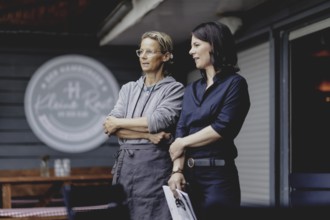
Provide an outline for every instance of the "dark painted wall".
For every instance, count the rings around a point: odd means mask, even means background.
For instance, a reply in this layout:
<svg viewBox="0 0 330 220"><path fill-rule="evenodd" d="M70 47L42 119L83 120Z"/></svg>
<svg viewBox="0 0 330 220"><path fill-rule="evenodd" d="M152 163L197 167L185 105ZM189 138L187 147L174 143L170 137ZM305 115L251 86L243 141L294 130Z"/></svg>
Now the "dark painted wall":
<svg viewBox="0 0 330 220"><path fill-rule="evenodd" d="M50 155L50 166L53 167L53 160L57 158L70 158L72 167L91 166L111 166L114 161L114 154L118 148L117 139L112 137L96 149L88 152L75 154L59 152L47 146L39 140L30 128L25 116L24 107L24 96L26 88L30 79L36 70L46 61L57 56L67 54L77 54L89 56L97 60L106 66L116 78L120 86L127 81L137 79L140 75L140 69L135 52L136 47L98 47L97 40L91 37L79 36L51 36L24 34L0 35L0 169L8 169L39 168L40 157L46 154Z"/></svg>

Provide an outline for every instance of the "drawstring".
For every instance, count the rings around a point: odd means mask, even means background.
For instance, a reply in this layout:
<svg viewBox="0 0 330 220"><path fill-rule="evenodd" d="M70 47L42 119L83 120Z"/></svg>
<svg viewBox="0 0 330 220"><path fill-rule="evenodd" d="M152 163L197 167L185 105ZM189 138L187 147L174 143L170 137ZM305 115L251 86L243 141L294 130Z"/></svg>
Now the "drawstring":
<svg viewBox="0 0 330 220"><path fill-rule="evenodd" d="M133 109L132 114L132 118L134 115L134 113L135 111L140 98L144 87L144 83L143 86L142 86L137 100Z"/></svg>
<svg viewBox="0 0 330 220"><path fill-rule="evenodd" d="M145 107L149 100L153 91L156 84L154 85L153 85L150 91L149 93L148 91L148 97L144 105L140 114L140 118L141 117L144 111ZM143 87L144 89L144 86Z"/></svg>
<svg viewBox="0 0 330 220"><path fill-rule="evenodd" d="M144 104L144 105L140 114L140 117L142 117L143 113L148 102L155 87L157 83L153 85L150 91L149 93L148 91L148 97ZM145 84L143 82L143 86L142 86L137 100L134 106L132 113L132 117L134 117L134 114L138 103L144 88Z"/></svg>

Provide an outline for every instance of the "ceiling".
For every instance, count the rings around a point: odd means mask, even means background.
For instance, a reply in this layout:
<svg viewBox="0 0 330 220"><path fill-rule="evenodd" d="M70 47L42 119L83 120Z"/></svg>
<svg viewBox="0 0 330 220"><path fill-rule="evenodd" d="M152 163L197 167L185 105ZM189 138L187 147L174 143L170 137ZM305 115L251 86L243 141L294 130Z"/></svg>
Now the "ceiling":
<svg viewBox="0 0 330 220"><path fill-rule="evenodd" d="M30 33L57 33L90 34L95 34L98 30L102 21L116 6L121 0L0 0L0 33Z"/></svg>
<svg viewBox="0 0 330 220"><path fill-rule="evenodd" d="M117 24L125 27L124 31L114 34L112 38L107 39L105 37L99 41L101 45L105 44L120 45L126 44L135 45L141 34L146 31L151 30L161 30L171 35L176 43L179 43L187 39L190 35L191 30L197 25L202 22L215 20L236 14L241 14L245 11L249 10L266 1L267 0L187 0L137 0L133 1L133 9ZM134 9L139 7L139 2L153 2L155 9L146 12L140 20L135 18L139 16L134 16ZM231 19L229 22L236 22Z"/></svg>
<svg viewBox="0 0 330 220"><path fill-rule="evenodd" d="M136 45L142 33L149 30L158 30L163 31L171 35L175 43L179 43L187 39L192 29L198 24L205 21L224 19L231 26L239 26L241 21L237 17L233 20L231 16L234 14L241 14L268 0L160 0L0 0L0 35L9 33L14 34L24 33L47 34L69 34L76 35L97 36L100 46L111 45Z"/></svg>

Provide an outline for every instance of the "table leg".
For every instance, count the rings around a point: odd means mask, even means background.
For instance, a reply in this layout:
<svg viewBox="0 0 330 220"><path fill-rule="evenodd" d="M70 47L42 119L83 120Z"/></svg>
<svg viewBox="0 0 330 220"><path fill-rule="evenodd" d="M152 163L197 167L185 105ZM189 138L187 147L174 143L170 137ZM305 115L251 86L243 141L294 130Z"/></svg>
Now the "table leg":
<svg viewBox="0 0 330 220"><path fill-rule="evenodd" d="M2 191L2 208L11 208L11 196L12 198L11 189L11 185L8 183L3 183L1 187Z"/></svg>
<svg viewBox="0 0 330 220"><path fill-rule="evenodd" d="M38 204L34 205L37 207L43 207L47 206L47 205L51 200L54 194L60 192L61 188L63 184L64 183L58 182L56 182L51 185L51 186L47 191L40 199L38 203Z"/></svg>

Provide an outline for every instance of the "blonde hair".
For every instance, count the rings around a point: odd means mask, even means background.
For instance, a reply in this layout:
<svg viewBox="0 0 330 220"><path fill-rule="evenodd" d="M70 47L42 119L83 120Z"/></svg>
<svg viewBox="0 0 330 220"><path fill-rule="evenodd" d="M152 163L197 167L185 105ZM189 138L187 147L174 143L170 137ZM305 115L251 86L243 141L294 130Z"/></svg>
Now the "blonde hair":
<svg viewBox="0 0 330 220"><path fill-rule="evenodd" d="M171 75L171 73L169 71L169 65L174 63L173 60L173 42L171 37L167 34L163 32L155 31L147 31L149 32L145 32L141 37L141 41L146 38L149 38L155 40L159 43L161 52L164 53L170 53L170 59L166 62L164 64L164 74L167 75Z"/></svg>
<svg viewBox="0 0 330 220"><path fill-rule="evenodd" d="M163 32L154 31L150 31L144 33L141 38L141 41L146 38L150 38L157 41L159 43L161 51L164 53L168 52L171 53L173 52L173 42L171 37L167 34Z"/></svg>

